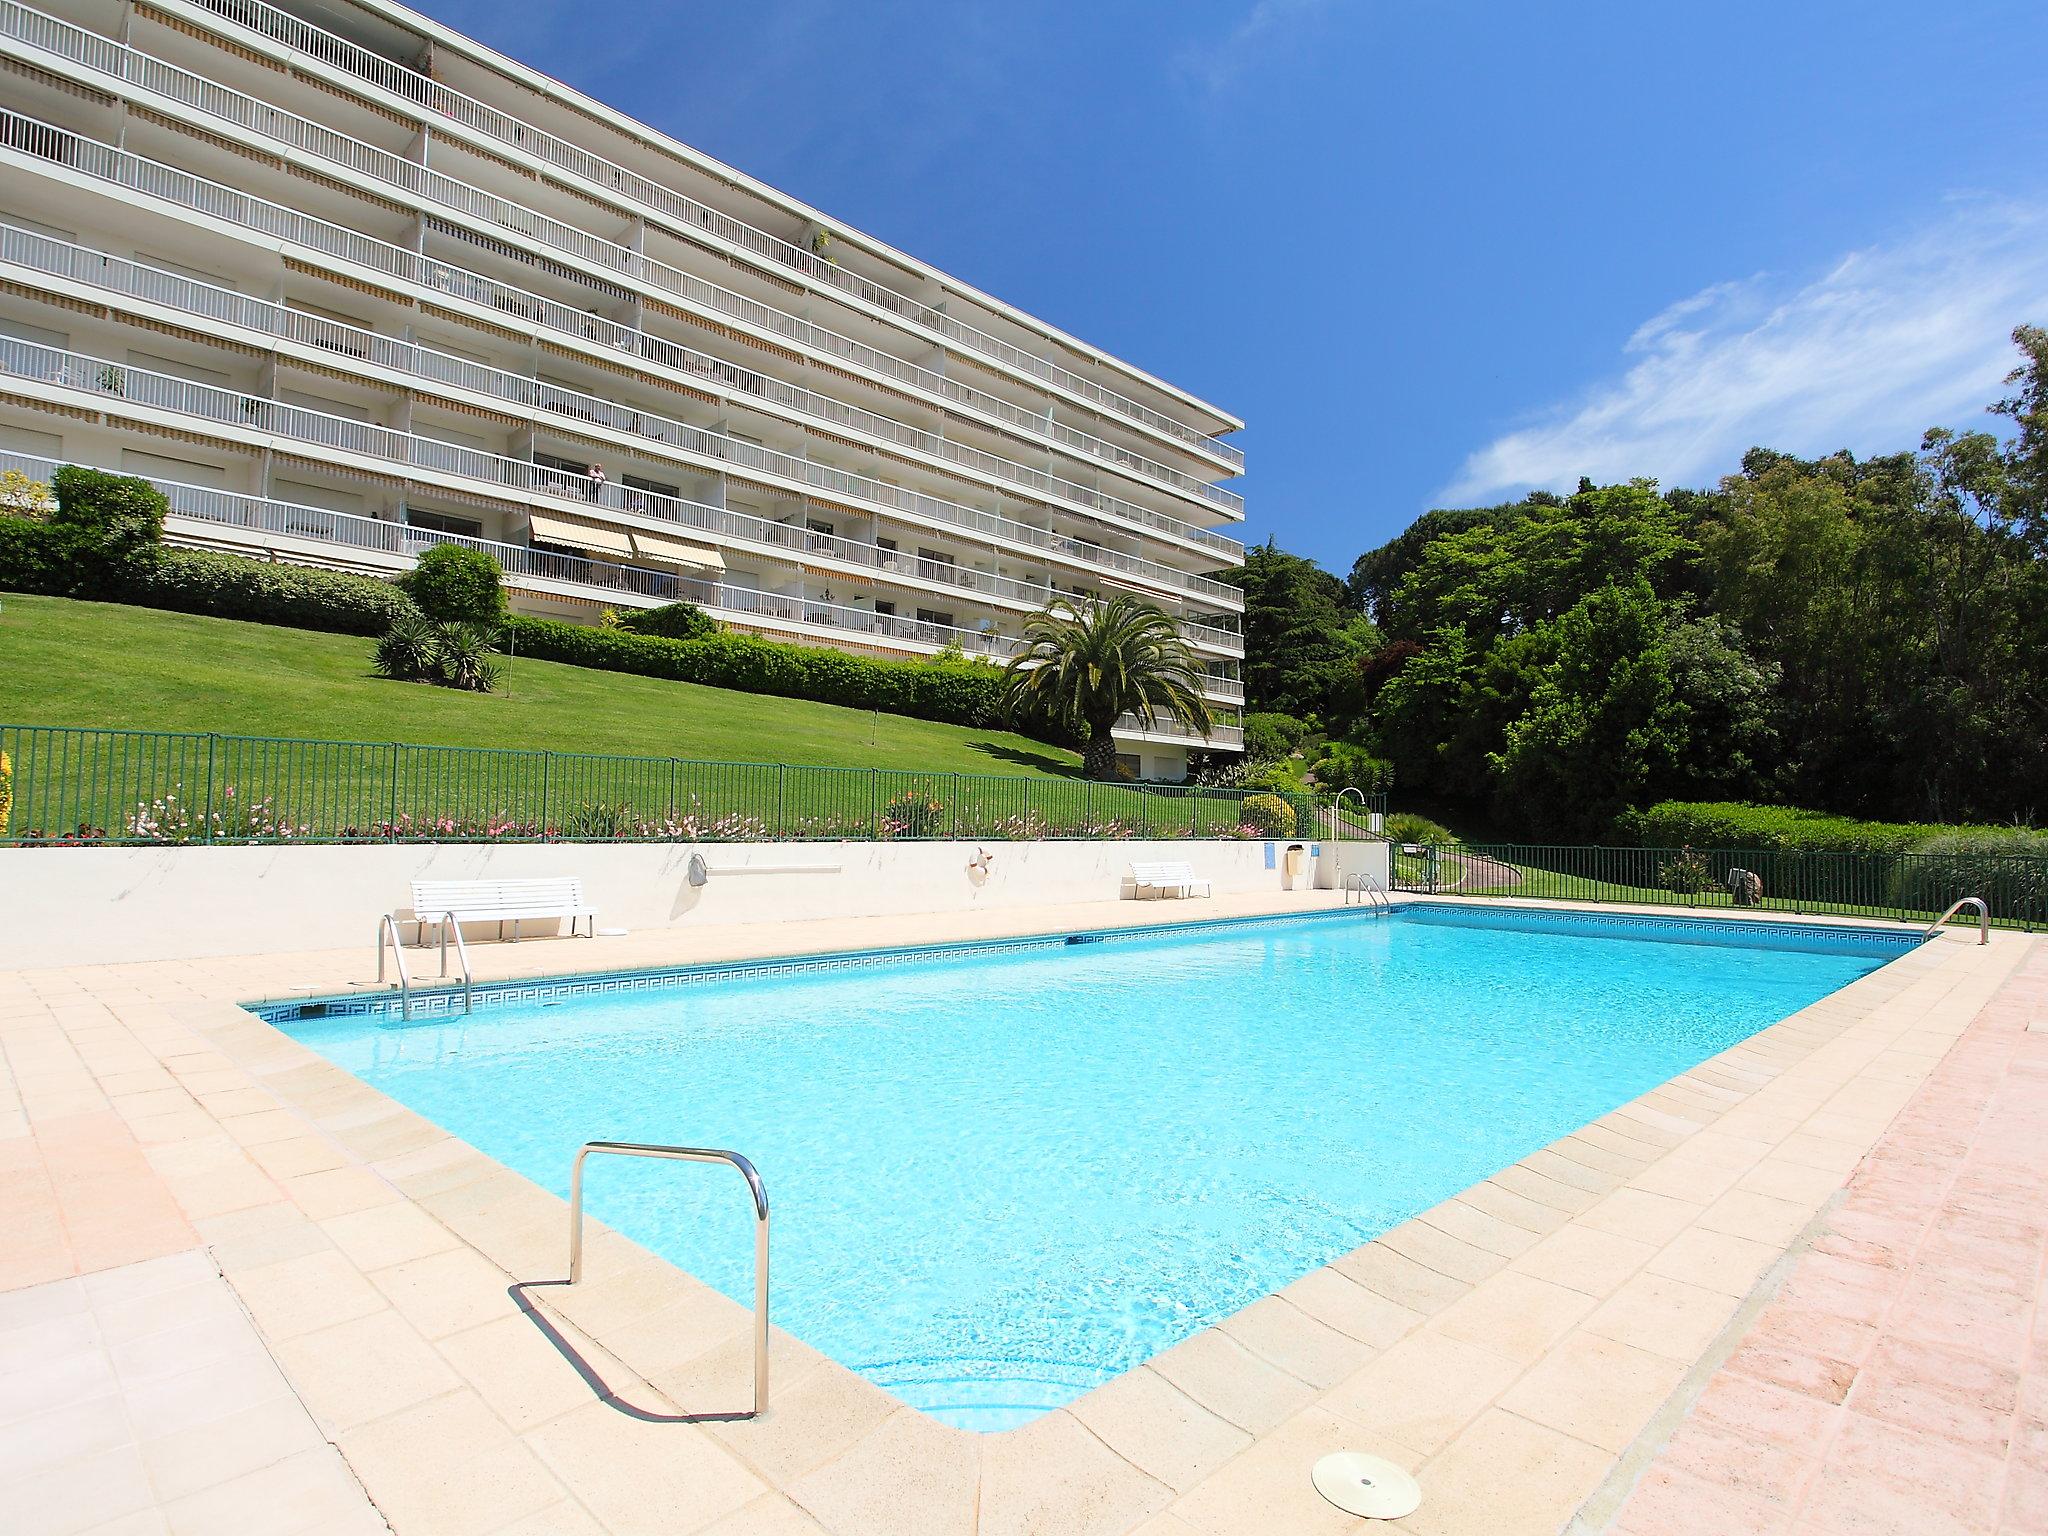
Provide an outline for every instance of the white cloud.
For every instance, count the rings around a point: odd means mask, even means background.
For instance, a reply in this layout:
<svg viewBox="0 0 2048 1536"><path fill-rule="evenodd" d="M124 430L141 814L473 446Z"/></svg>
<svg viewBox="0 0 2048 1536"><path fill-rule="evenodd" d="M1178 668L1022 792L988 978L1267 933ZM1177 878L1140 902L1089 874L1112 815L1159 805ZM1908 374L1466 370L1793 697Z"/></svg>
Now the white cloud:
<svg viewBox="0 0 2048 1536"><path fill-rule="evenodd" d="M1436 504L1471 504L1534 488L1570 489L1582 474L1603 483L1647 475L1669 485L1704 485L1735 469L1744 450L1757 444L1812 457L1845 446L1860 454L1914 447L1930 425L1975 426L2015 359L2008 337L2015 324L2048 322L2048 204L1952 202L1939 219L1894 243L1851 252L1818 278L1800 284L1765 275L1716 285L1671 305L1639 327L1622 349L1630 361L1619 375L1473 452Z"/></svg>
<svg viewBox="0 0 2048 1536"><path fill-rule="evenodd" d="M1227 88L1295 26L1327 9L1332 0L1258 0L1227 35L1219 40L1189 43L1174 56L1175 69L1214 92Z"/></svg>

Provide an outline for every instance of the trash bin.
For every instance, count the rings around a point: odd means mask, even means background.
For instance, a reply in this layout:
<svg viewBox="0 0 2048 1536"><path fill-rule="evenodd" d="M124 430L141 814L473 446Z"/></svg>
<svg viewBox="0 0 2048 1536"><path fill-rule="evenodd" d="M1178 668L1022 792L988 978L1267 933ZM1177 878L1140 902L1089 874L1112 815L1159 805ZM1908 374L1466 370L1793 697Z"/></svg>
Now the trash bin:
<svg viewBox="0 0 2048 1536"><path fill-rule="evenodd" d="M1305 846L1300 843L1291 843L1286 848L1283 861L1283 889L1294 890L1302 880L1307 860Z"/></svg>

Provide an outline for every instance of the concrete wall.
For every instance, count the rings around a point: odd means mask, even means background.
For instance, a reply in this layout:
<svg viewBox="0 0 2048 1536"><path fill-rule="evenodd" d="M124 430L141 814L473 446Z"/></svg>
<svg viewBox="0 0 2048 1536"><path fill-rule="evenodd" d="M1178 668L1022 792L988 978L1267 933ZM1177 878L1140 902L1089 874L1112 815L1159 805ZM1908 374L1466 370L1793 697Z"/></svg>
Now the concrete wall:
<svg viewBox="0 0 2048 1536"><path fill-rule="evenodd" d="M159 848L0 849L0 969L370 946L379 914L408 907L410 880L579 875L601 925L631 930L1102 901L1126 894L1132 861L1185 860L1221 894L1283 889L1286 842L1059 842L991 844L987 877L968 867L977 845L950 841L922 843L451 845ZM1299 884L1327 887L1376 851L1384 878L1385 844L1307 844L1325 855L1309 861ZM700 886L690 880L691 858L701 857L712 871ZM471 936L490 939L497 930L489 924Z"/></svg>

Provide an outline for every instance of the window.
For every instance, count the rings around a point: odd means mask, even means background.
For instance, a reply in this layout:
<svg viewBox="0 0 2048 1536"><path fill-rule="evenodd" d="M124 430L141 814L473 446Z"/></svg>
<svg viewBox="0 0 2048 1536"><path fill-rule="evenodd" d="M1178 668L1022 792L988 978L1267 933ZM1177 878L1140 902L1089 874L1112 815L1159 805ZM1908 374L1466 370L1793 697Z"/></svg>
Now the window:
<svg viewBox="0 0 2048 1536"><path fill-rule="evenodd" d="M951 554L933 549L921 547L918 551L918 560L923 563L951 568L956 565L956 558Z"/></svg>
<svg viewBox="0 0 2048 1536"><path fill-rule="evenodd" d="M894 617L897 612L897 604L892 600L877 600L874 605L874 611L878 616L887 617Z"/></svg>
<svg viewBox="0 0 2048 1536"><path fill-rule="evenodd" d="M405 515L408 526L446 533L480 538L483 530L481 522L477 520L424 509L408 508Z"/></svg>
<svg viewBox="0 0 2048 1536"><path fill-rule="evenodd" d="M955 621L953 612L929 609L921 607L916 610L917 623L952 628Z"/></svg>
<svg viewBox="0 0 2048 1536"><path fill-rule="evenodd" d="M121 457L122 472L136 476L216 489L225 488L228 476L223 467L124 448Z"/></svg>

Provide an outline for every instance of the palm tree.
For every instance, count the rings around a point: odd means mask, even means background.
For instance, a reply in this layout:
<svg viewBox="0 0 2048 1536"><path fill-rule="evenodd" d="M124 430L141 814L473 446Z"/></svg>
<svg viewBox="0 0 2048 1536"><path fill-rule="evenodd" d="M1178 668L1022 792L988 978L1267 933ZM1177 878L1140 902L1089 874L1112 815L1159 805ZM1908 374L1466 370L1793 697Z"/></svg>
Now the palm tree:
<svg viewBox="0 0 2048 1536"><path fill-rule="evenodd" d="M1115 777L1114 723L1127 712L1148 728L1169 712L1200 734L1208 734L1213 718L1202 694L1202 675L1185 640L1163 610L1126 594L1099 606L1079 607L1062 598L1023 622L1026 644L1008 663L1005 699L1011 710L1038 715L1084 734L1083 772L1092 779Z"/></svg>

